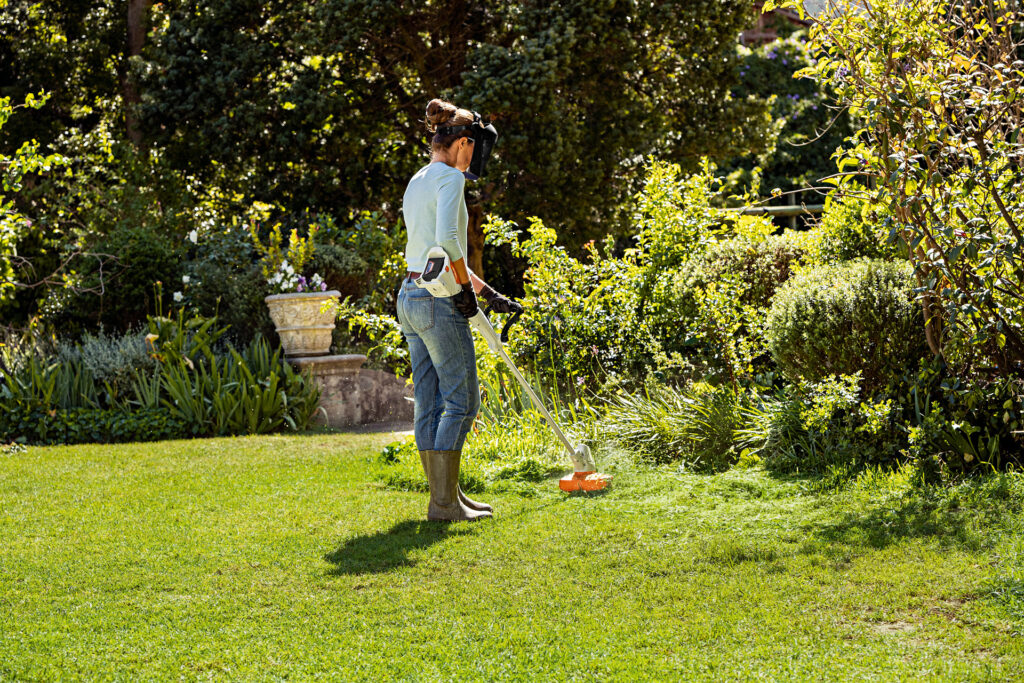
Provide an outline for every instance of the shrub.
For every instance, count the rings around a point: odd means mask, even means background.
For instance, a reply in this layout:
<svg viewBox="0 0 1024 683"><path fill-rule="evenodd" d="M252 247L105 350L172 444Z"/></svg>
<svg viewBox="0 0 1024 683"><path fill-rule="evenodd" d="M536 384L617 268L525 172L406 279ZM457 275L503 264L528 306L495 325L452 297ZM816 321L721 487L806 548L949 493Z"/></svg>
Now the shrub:
<svg viewBox="0 0 1024 683"><path fill-rule="evenodd" d="M820 220L808 234L809 258L817 263L837 263L862 257L891 259L899 256L896 246L887 244L885 238L889 228L884 225L885 212L882 207L874 207L864 200L851 196L844 196L834 193L826 198L824 210Z"/></svg>
<svg viewBox="0 0 1024 683"><path fill-rule="evenodd" d="M9 440L40 445L90 443L115 443L183 438L189 434L185 421L161 409L145 409L133 411L88 408L52 409L27 404L0 411L0 442Z"/></svg>
<svg viewBox="0 0 1024 683"><path fill-rule="evenodd" d="M819 380L832 375L862 373L864 389L873 391L901 377L906 368L917 362L925 351L919 316L921 310L913 303L910 269L902 264L877 260L860 260L838 265L825 265L809 268L786 283L775 296L767 318L767 343L772 356L785 375L791 379Z"/></svg>
<svg viewBox="0 0 1024 683"><path fill-rule="evenodd" d="M764 311L777 288L790 277L805 253L799 233L787 232L782 235L751 236L741 235L715 244L701 257L693 259L668 275L671 289L662 299L657 318L652 321L652 328L666 354L678 354L682 368L679 375L693 379L735 383L739 377L752 375L763 369L764 344L763 329Z"/></svg>
<svg viewBox="0 0 1024 683"><path fill-rule="evenodd" d="M59 345L55 360L62 365L81 365L97 383L104 384L109 395L104 403L109 406L120 397L130 395L137 372L150 373L157 367L156 360L149 355L145 340L145 333L141 331L130 331L123 334L108 334L101 329L97 334L85 333L78 343L63 343Z"/></svg>
<svg viewBox="0 0 1024 683"><path fill-rule="evenodd" d="M217 349L217 342L226 330L215 326L216 320L197 316L186 320L180 309L176 319L152 318L149 323L152 337L142 342L153 344L152 358L130 368L111 350L110 340L94 338L83 347L65 349L63 359L32 357L7 364L11 369L0 369L0 410L6 417L4 438L18 438L31 443L73 443L85 441L137 440L185 435L216 435L262 433L287 427L297 431L308 427L319 405L319 387L310 376L296 372L261 336L239 351L230 346ZM92 369L109 377L121 373L118 390L108 380L100 382ZM143 433L149 424L153 431L152 438Z"/></svg>
<svg viewBox="0 0 1024 683"><path fill-rule="evenodd" d="M638 196L633 214L636 246L617 257L610 239L600 246L589 242L580 261L556 245L557 232L533 217L527 235L521 239L514 224L493 216L484 227L489 245L509 244L513 257L527 261L524 303L526 311L509 348L517 361L563 378L582 378L591 385L601 381L633 382L651 373L658 375L671 371L674 361L667 356L653 329L664 317L662 310L671 293L672 273L686 262L703 254L726 231L726 213L709 206L716 183L709 166L696 175L684 178L678 165L653 161L648 168L643 191Z"/></svg>
<svg viewBox="0 0 1024 683"><path fill-rule="evenodd" d="M861 378L859 374L829 377L817 382L801 380L768 397L755 397L744 411L744 426L736 431L737 442L743 456L758 456L769 470L824 474L831 470L867 464L892 463L899 459L907 442L899 405L891 398L861 399Z"/></svg>
<svg viewBox="0 0 1024 683"><path fill-rule="evenodd" d="M731 387L725 385L716 387L705 383L694 383L686 392L666 387L655 387L640 393L622 395L610 401L602 427L611 439L656 463L680 462L685 466L698 471L711 472L726 470L736 459L733 432L738 426L739 404L737 395Z"/></svg>
<svg viewBox="0 0 1024 683"><path fill-rule="evenodd" d="M805 259L806 249L800 235L787 230L781 235L771 235L755 240L739 237L725 240L711 247L703 257L692 260L672 273L672 294L665 306L667 320L691 320L698 317L701 303L698 292L709 284L720 281L724 278L733 278L740 289L738 302L760 308L767 309L776 290L791 277L796 268Z"/></svg>
<svg viewBox="0 0 1024 683"><path fill-rule="evenodd" d="M9 371L0 369L0 410L15 410L25 406L66 409L86 407L99 408L101 403L109 404L109 392L105 395L101 393L102 387L98 386L90 371L79 361L60 363L31 356Z"/></svg>
<svg viewBox="0 0 1024 683"><path fill-rule="evenodd" d="M125 329L145 321L148 313L155 309L153 284L158 281L166 282L176 282L181 278L184 250L178 240L158 228L143 226L130 226L118 225L97 248L99 252L114 255L118 264L110 281L107 285L107 295L101 298L99 320L117 329ZM90 300L81 300L79 306L92 308L95 304ZM82 310L82 315L88 317L92 312Z"/></svg>
<svg viewBox="0 0 1024 683"><path fill-rule="evenodd" d="M279 348L272 352L264 337L257 337L239 352L229 346L228 354L219 356L211 354L192 359L176 350L172 340L162 345L160 337L154 344L162 356L160 379L161 404L173 415L186 423L193 435L227 435L267 433L286 426L295 431L307 429L319 405L320 388L308 373L297 372L283 359Z"/></svg>
<svg viewBox="0 0 1024 683"><path fill-rule="evenodd" d="M737 238L724 241L714 246L700 263L701 275L705 281L714 281L726 274L735 274L743 287L742 302L758 308L767 308L776 290L791 277L797 265L804 260L806 252L801 236L791 231L787 231L780 235L770 235L761 240Z"/></svg>
<svg viewBox="0 0 1024 683"><path fill-rule="evenodd" d="M1024 425L1024 382L1017 378L966 381L950 376L941 360L935 360L921 369L906 395L906 411L909 428L909 456L919 464L921 472L933 479L947 479L964 472L987 471L1021 465L1024 447L1020 426Z"/></svg>
<svg viewBox="0 0 1024 683"><path fill-rule="evenodd" d="M188 281L172 288L183 291L183 304L205 317L215 317L230 330L229 335L234 343L240 345L247 343L258 334L271 335L275 330L263 297L268 293L256 251L249 235L242 227L234 227L206 231L194 248L195 254L184 267Z"/></svg>

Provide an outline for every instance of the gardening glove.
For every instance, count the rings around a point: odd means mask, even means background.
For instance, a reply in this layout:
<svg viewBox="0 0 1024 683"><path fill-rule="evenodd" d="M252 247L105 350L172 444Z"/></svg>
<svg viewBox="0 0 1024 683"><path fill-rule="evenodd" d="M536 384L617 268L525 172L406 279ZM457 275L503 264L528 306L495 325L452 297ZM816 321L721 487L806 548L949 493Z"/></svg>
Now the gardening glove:
<svg viewBox="0 0 1024 683"><path fill-rule="evenodd" d="M476 295L472 287L472 284L467 282L461 285L462 290L452 297L455 308L467 319L472 317L478 311L478 307Z"/></svg>
<svg viewBox="0 0 1024 683"><path fill-rule="evenodd" d="M507 313L523 313L523 307L520 303L502 295L488 285L484 285L480 293L483 298L494 312L506 314Z"/></svg>

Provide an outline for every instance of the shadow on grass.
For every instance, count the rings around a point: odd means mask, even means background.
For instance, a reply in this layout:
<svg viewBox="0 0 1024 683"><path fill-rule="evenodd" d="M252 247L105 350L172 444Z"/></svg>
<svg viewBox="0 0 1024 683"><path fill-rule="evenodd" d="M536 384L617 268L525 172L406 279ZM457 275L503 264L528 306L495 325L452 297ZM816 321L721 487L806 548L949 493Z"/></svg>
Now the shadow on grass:
<svg viewBox="0 0 1024 683"><path fill-rule="evenodd" d="M413 520L402 522L385 531L357 536L348 540L340 547L324 556L325 560L336 566L328 571L328 575L355 575L386 572L396 568L414 565L415 561L409 558L410 552L428 547L448 537L470 533L472 529L464 527L453 529L449 523Z"/></svg>
<svg viewBox="0 0 1024 683"><path fill-rule="evenodd" d="M843 496L844 485L854 479L852 475L838 482L820 476L769 473L776 480L798 483L809 491L828 497L835 495L836 517L824 522L819 522L808 528L813 538L828 544L882 549L909 539L932 539L944 547L976 551L990 542L993 535L1021 511L1022 499L1005 475L970 479L957 485L912 487L895 496L881 494L876 498L849 499Z"/></svg>
<svg viewBox="0 0 1024 683"><path fill-rule="evenodd" d="M857 511L846 511L837 519L815 530L815 536L827 542L881 549L908 539L933 538L945 547L978 550L986 543L984 524L979 524L981 517L990 517L985 524L991 524L998 521L980 511L961 508L951 508L926 499L906 496L894 505L885 505Z"/></svg>

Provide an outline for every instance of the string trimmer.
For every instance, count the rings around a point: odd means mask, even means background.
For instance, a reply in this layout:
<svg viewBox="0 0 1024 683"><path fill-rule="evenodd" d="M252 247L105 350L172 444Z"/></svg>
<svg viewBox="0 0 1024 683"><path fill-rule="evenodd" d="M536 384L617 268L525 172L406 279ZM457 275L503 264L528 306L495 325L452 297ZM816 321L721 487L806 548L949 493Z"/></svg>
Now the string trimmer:
<svg viewBox="0 0 1024 683"><path fill-rule="evenodd" d="M567 451L575 471L559 480L560 489L567 492L582 491L595 491L603 489L610 483L612 476L598 473L589 448L586 444L575 446L571 443L534 390L505 351L504 345L508 340L509 329L519 319L521 312L513 313L506 321L500 335L495 332L484 310L480 310L468 320L471 325L486 341L490 349L502 359L527 393ZM441 247L433 247L428 254L428 265L416 283L420 287L428 289L434 296L444 297L452 295L460 290L450 266L449 258Z"/></svg>

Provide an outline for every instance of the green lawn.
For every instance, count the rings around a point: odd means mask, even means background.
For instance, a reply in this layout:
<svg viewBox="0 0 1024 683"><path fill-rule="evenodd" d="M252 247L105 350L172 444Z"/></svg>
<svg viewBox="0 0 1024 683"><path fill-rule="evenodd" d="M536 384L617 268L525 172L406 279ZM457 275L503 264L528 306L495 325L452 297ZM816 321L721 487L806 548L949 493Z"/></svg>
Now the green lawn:
<svg viewBox="0 0 1024 683"><path fill-rule="evenodd" d="M0 680L113 679L561 680L574 679L869 679L1011 680L1024 678L1024 543L1020 542L1022 484L1006 476L931 495L910 494L898 477L832 494L813 493L811 482L778 479L759 469L704 476L620 467L613 490L595 497L564 497L551 482L533 486L534 495L478 496L495 504L495 519L475 524L437 525L425 522L426 495L391 491L375 483L376 452L393 434L310 434L124 445L35 448L0 459Z"/></svg>

